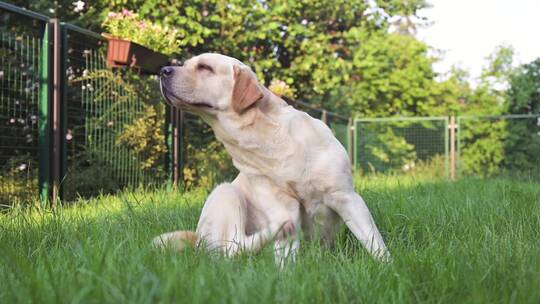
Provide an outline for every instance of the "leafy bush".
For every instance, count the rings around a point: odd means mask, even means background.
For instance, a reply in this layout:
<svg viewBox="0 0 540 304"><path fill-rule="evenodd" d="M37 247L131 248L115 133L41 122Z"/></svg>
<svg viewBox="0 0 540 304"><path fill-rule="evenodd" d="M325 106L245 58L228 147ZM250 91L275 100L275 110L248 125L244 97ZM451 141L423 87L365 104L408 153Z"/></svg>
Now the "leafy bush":
<svg viewBox="0 0 540 304"><path fill-rule="evenodd" d="M20 204L27 204L37 201L38 197L38 176L37 163L31 159L29 155L23 156L12 156L0 169L2 173L0 176L0 208Z"/></svg>
<svg viewBox="0 0 540 304"><path fill-rule="evenodd" d="M372 156L372 161L369 163L370 171L382 171L386 169L393 170L404 168L405 171L414 165L416 158L415 147L406 141L403 137L397 136L392 128L388 127L385 131L376 135L376 143L375 143L369 147L369 151Z"/></svg>
<svg viewBox="0 0 540 304"><path fill-rule="evenodd" d="M510 87L508 91L508 109L510 113L517 114L526 114L524 113L540 114L540 57L533 62L520 66L516 72L511 78L510 83Z"/></svg>
<svg viewBox="0 0 540 304"><path fill-rule="evenodd" d="M505 157L504 146L504 142L508 136L507 126L507 121L503 120L479 119L472 119L462 120L459 130L462 148L460 152L460 171L464 174L470 174L484 176L494 175L500 173L501 165Z"/></svg>
<svg viewBox="0 0 540 304"><path fill-rule="evenodd" d="M116 141L116 145L125 145L131 148L142 159L140 166L140 170L146 170L163 167L162 161L163 157L167 151L165 140L165 126L164 107L161 103L156 105L146 105L141 117L136 119L132 122L124 125L122 132L117 135ZM160 173L164 174L163 168L161 168Z"/></svg>
<svg viewBox="0 0 540 304"><path fill-rule="evenodd" d="M440 157L444 158L446 143L446 132L444 120L377 120L371 121L360 121L357 125L358 141L359 139L357 155L360 162L360 166L363 171L371 173L376 172L414 172L418 166L431 166L437 162L433 159ZM444 173L444 162L439 163Z"/></svg>
<svg viewBox="0 0 540 304"><path fill-rule="evenodd" d="M232 160L222 144L214 137L212 129L199 118L186 112L184 141L186 144L185 150L186 156L183 172L185 185L189 188L199 186L211 188L217 183L225 181L232 181L238 172L232 163Z"/></svg>
<svg viewBox="0 0 540 304"><path fill-rule="evenodd" d="M493 176L509 171L520 172L535 172L540 173L540 123L536 117L514 118L500 118L479 117L463 120L460 127L462 146L460 153L460 172L467 175Z"/></svg>
<svg viewBox="0 0 540 304"><path fill-rule="evenodd" d="M286 82L278 79L273 79L270 83L268 89L278 96L285 96L290 98L294 98L295 96L295 92L294 88L290 87Z"/></svg>
<svg viewBox="0 0 540 304"><path fill-rule="evenodd" d="M503 169L514 172L531 173L535 174L538 177L540 177L540 117L528 118L511 120L507 128L508 135L504 144L505 157L503 163Z"/></svg>
<svg viewBox="0 0 540 304"><path fill-rule="evenodd" d="M141 184L160 184L166 181L167 173L165 164L167 149L165 138L165 106L161 102L155 77L144 77L129 71L117 72L106 69L99 69L87 73L73 81L86 85L100 82L89 101L91 105L85 115L85 122L72 132L86 134L85 143L74 149L76 155L70 155L70 167L64 182L68 190L67 197L72 198L78 195L84 196L93 194L99 189L103 192L110 192L126 186L137 186Z"/></svg>

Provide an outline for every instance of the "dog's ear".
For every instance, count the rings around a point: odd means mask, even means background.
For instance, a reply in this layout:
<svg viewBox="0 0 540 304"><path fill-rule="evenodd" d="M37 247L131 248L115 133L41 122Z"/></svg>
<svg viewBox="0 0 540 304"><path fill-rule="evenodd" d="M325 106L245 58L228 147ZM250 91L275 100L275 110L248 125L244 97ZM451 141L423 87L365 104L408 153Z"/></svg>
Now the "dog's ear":
<svg viewBox="0 0 540 304"><path fill-rule="evenodd" d="M261 87L258 83L254 75L249 69L235 65L233 66L234 74L234 85L232 97L232 106L234 111L240 114L256 102L264 97L264 93Z"/></svg>

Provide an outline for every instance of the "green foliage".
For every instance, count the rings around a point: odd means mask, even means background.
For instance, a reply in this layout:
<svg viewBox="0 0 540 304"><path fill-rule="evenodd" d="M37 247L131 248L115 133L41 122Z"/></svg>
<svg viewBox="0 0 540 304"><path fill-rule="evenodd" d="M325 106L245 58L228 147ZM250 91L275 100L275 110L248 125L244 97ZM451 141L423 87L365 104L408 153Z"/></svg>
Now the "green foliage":
<svg viewBox="0 0 540 304"><path fill-rule="evenodd" d="M514 124L509 127L509 136L508 141L505 146L507 153L507 168L516 171L530 171L540 173L540 117L528 119L519 124ZM514 114L535 114L540 115L540 57L532 62L521 66L515 70L509 78L510 87L507 94L507 111Z"/></svg>
<svg viewBox="0 0 540 304"><path fill-rule="evenodd" d="M409 143L402 137L396 135L392 127L388 127L383 131L372 135L376 137L376 142L373 142L368 146L369 152L373 157L369 164L371 172L380 171L385 169L396 170L400 170L404 167L408 168L413 165L417 157L416 155L414 146Z"/></svg>
<svg viewBox="0 0 540 304"><path fill-rule="evenodd" d="M185 186L189 188L200 186L210 188L223 181L231 181L238 173L234 167L231 158L221 143L212 136L213 132L210 127L198 118L190 114L186 114L186 118L184 138L186 145L185 150L186 156L183 171Z"/></svg>
<svg viewBox="0 0 540 304"><path fill-rule="evenodd" d="M164 104L158 104L156 105L147 105L142 116L125 125L122 132L118 134L116 141L116 145L126 145L132 149L142 160L140 164L140 169L145 170L150 170L153 168L158 168L164 165L160 162L167 151L165 140L165 128L164 124L165 120L164 113Z"/></svg>
<svg viewBox="0 0 540 304"><path fill-rule="evenodd" d="M462 120L459 131L463 147L460 152L460 169L462 174L473 174L483 176L494 175L500 173L501 165L505 158L504 146L504 142L508 136L508 122L504 120L479 119Z"/></svg>
<svg viewBox="0 0 540 304"><path fill-rule="evenodd" d="M292 88L285 82L281 80L277 79L273 79L268 87L268 89L278 96L284 96L289 98L294 99L295 95L295 91L294 88Z"/></svg>
<svg viewBox="0 0 540 304"><path fill-rule="evenodd" d="M434 109L441 106L440 102L444 100L438 98L440 88L434 78L435 74L432 69L433 60L427 56L428 46L410 36L395 34L380 34L371 36L365 43L360 43L358 48L354 52L353 67L356 72L351 77L356 80L347 92L353 112L371 116L413 116L417 115L423 116L432 114Z"/></svg>
<svg viewBox="0 0 540 304"><path fill-rule="evenodd" d="M372 174L377 173L394 174L409 173L407 174L428 173L435 177L446 177L447 160L445 151L446 141L446 123L444 119L426 120L407 119L403 120L384 119L360 120L356 125L356 131L359 135L357 139L357 166L363 174L367 173Z"/></svg>
<svg viewBox="0 0 540 304"><path fill-rule="evenodd" d="M86 4L83 15L100 15L102 20L108 20L108 14L126 9L135 10L141 18L165 28L176 29L167 36L176 38L180 47L174 52L183 58L206 51L219 52L238 58L252 66L262 81L268 85L273 78L283 80L299 98L332 111L364 115L413 114L425 115L430 109L447 101L439 96L442 89L432 90L436 86L427 47L410 35L389 34L390 18L402 16L408 28L415 27L410 18L415 16L417 10L427 6L426 1L377 1L370 3L361 0L349 1L341 0L328 5L327 1L279 1L263 2L254 0L206 1L199 0L168 2L161 0L133 0L99 1ZM136 40L138 33L136 23L122 36ZM65 12L67 17L82 22L83 18ZM48 7L43 3L39 5L34 3L31 7ZM61 7L72 7L70 2ZM117 15L111 20L120 20Z"/></svg>
<svg viewBox="0 0 540 304"><path fill-rule="evenodd" d="M504 144L504 148L506 156L503 162L504 169L511 172L526 172L536 176L536 177L540 177L540 117L530 117L532 118L518 119L510 122L507 129L508 135Z"/></svg>
<svg viewBox="0 0 540 304"><path fill-rule="evenodd" d="M118 72L107 69L90 70L85 75L72 80L76 83L96 88L90 99L83 101L90 104L89 109L85 114L85 124L72 132L86 134L86 139L84 147L77 149L76 155L70 156L73 170L67 171L66 188L79 193L68 193L67 197L72 198L76 195L86 196L93 193L96 189L100 189L104 192L110 192L128 185L133 186L140 184L158 184L164 182L167 176L165 160L167 151L165 140L165 105L159 102L160 98L155 77L144 77L130 71Z"/></svg>
<svg viewBox="0 0 540 304"><path fill-rule="evenodd" d="M492 53L486 58L488 65L484 69L481 77L483 81L490 81L492 87L506 87L509 79L514 72L513 63L513 59L515 52L512 46L503 44L496 47Z"/></svg>
<svg viewBox="0 0 540 304"><path fill-rule="evenodd" d="M463 174L471 174L483 176L495 175L507 172L527 172L537 176L540 171L540 135L540 126L536 117L515 118L486 118L479 117L462 119L460 127L462 146L460 157L460 169Z"/></svg>
<svg viewBox="0 0 540 304"><path fill-rule="evenodd" d="M521 114L525 113L540 114L540 57L534 61L530 63L522 65L510 79L510 87L508 93L508 109L510 113Z"/></svg>
<svg viewBox="0 0 540 304"><path fill-rule="evenodd" d="M19 156L11 156L0 168L1 175L0 176L0 210L7 207L19 204L24 204L36 202L38 198L38 173L36 161L33 161L30 155L21 155Z"/></svg>

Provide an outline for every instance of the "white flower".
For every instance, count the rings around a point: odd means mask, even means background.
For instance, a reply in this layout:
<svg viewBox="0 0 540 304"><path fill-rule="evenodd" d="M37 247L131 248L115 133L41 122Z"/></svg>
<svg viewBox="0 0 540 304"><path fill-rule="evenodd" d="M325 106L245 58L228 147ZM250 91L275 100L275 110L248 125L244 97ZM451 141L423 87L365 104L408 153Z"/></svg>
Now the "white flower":
<svg viewBox="0 0 540 304"><path fill-rule="evenodd" d="M75 6L74 11L75 12L77 13L83 11L85 6L85 2L81 1L81 0L71 3Z"/></svg>
<svg viewBox="0 0 540 304"><path fill-rule="evenodd" d="M21 171L23 171L27 169L27 164L24 163L20 165L19 164L18 169Z"/></svg>

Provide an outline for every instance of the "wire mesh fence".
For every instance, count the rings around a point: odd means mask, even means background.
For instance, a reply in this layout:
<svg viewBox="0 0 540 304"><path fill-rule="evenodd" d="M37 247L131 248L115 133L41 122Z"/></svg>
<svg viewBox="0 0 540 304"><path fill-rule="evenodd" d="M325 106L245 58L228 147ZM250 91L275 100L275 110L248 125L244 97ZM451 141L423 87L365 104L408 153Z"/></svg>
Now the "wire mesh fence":
<svg viewBox="0 0 540 304"><path fill-rule="evenodd" d="M43 65L43 43L47 41L45 34L46 23L42 20L28 17L0 8L0 18L2 22L0 26L0 170L2 174L0 178L0 204L7 205L17 202L33 200L38 196L39 130L42 119L40 112L40 100Z"/></svg>
<svg viewBox="0 0 540 304"><path fill-rule="evenodd" d="M483 176L489 176L501 174L517 174L536 177L540 177L540 115L508 115L504 116L466 116L458 117L458 156L458 173L462 176L472 175Z"/></svg>
<svg viewBox="0 0 540 304"><path fill-rule="evenodd" d="M91 195L102 191L109 192L129 186L148 185L164 183L167 177L166 163L167 149L165 139L166 107L160 101L157 78L152 76L142 76L132 73L128 70L111 70L107 67L106 58L107 43L101 36L72 27L65 26L65 63L67 120L64 135L66 146L66 171L63 186L66 198L72 198L77 195Z"/></svg>
<svg viewBox="0 0 540 304"><path fill-rule="evenodd" d="M170 109L161 104L157 76L144 76L129 69L110 70L106 62L107 41L100 35L5 3L0 2L0 131L0 205L12 205L21 202L29 202L39 197L45 201L56 196L69 200L78 196L88 196L103 192L109 192L128 187L158 185L171 181L171 149L166 144L171 142Z"/></svg>
<svg viewBox="0 0 540 304"><path fill-rule="evenodd" d="M416 118L391 118L357 119L355 123L355 143L354 166L361 174L380 173L388 173L392 174L403 173L420 173L440 177L447 177L449 170L448 127L448 119L444 117L420 117Z"/></svg>

